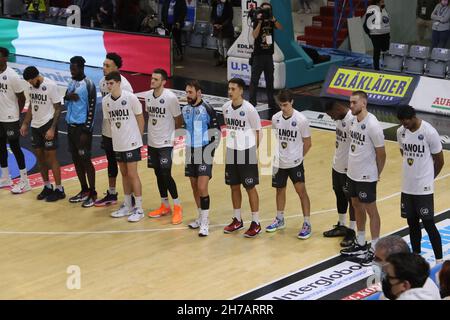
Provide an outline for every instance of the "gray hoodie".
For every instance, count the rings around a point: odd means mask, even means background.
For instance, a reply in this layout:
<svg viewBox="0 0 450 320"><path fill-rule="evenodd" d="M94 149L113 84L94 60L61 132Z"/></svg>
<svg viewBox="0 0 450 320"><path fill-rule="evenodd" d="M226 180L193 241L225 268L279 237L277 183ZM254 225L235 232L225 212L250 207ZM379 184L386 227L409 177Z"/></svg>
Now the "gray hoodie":
<svg viewBox="0 0 450 320"><path fill-rule="evenodd" d="M437 4L431 15L431 18L433 22L432 29L432 30L439 31L446 31L450 30L450 7L448 6L444 6L440 3L438 4Z"/></svg>
<svg viewBox="0 0 450 320"><path fill-rule="evenodd" d="M441 299L440 295L433 292L424 288L413 288L402 293L397 299L398 300L441 300Z"/></svg>

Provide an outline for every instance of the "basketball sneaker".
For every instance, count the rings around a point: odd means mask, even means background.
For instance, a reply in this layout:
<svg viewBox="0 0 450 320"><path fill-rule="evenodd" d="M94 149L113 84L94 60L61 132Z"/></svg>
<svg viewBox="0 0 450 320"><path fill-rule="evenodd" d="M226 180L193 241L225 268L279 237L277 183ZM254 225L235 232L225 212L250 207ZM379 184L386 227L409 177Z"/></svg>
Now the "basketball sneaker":
<svg viewBox="0 0 450 320"><path fill-rule="evenodd" d="M173 209L174 208L171 221L173 225L177 225L182 223L182 209L181 205L174 205Z"/></svg>
<svg viewBox="0 0 450 320"><path fill-rule="evenodd" d="M102 207L116 204L118 199L118 193L114 194L111 194L108 189L106 193L106 194L102 199L98 199L94 204L95 207Z"/></svg>
<svg viewBox="0 0 450 320"><path fill-rule="evenodd" d="M366 241L364 245L359 245L357 241L353 241L355 242L350 247L342 249L340 252L342 255L355 256L361 255L367 252L368 248L368 245Z"/></svg>
<svg viewBox="0 0 450 320"><path fill-rule="evenodd" d="M84 202L89 196L89 191L87 190L82 190L76 195L68 199L70 203L75 203Z"/></svg>
<svg viewBox="0 0 450 320"><path fill-rule="evenodd" d="M209 220L207 216L206 218L202 218L200 223L200 227L199 234L198 232L199 237L204 237L208 236L209 232Z"/></svg>
<svg viewBox="0 0 450 320"><path fill-rule="evenodd" d="M46 202L55 202L59 200L65 199L66 195L63 188L63 190L60 190L56 188L48 197L47 195Z"/></svg>
<svg viewBox="0 0 450 320"><path fill-rule="evenodd" d="M53 193L53 187L51 184L50 188L44 186L43 190L36 196L37 200L43 200L45 199Z"/></svg>
<svg viewBox="0 0 450 320"><path fill-rule="evenodd" d="M266 227L266 232L274 232L278 230L284 229L285 227L285 225L284 218L280 219L279 220L277 216L272 223L272 224Z"/></svg>
<svg viewBox="0 0 450 320"><path fill-rule="evenodd" d="M312 233L312 229L310 224L306 222L304 222L302 228L299 233L298 236L299 239L305 240L311 237Z"/></svg>
<svg viewBox="0 0 450 320"><path fill-rule="evenodd" d="M128 218L128 222L138 222L144 218L144 211L142 209L138 208L134 208L131 215Z"/></svg>
<svg viewBox="0 0 450 320"><path fill-rule="evenodd" d="M351 256L348 260L362 265L365 266L371 266L375 256L373 249L369 246L368 245L368 249L362 254L357 256Z"/></svg>
<svg viewBox="0 0 450 320"><path fill-rule="evenodd" d="M250 226L248 230L244 233L244 236L248 238L252 238L261 233L261 225L258 223L254 221L252 221Z"/></svg>
<svg viewBox="0 0 450 320"><path fill-rule="evenodd" d="M15 184L11 190L11 192L14 194L21 194L23 193L31 190L31 186L29 184L28 178L27 180L23 180L21 179L16 185Z"/></svg>
<svg viewBox="0 0 450 320"><path fill-rule="evenodd" d="M340 246L346 248L344 247L348 247L352 246L353 243L356 237L356 234L354 230L349 228L347 228L347 232L343 240L340 242Z"/></svg>
<svg viewBox="0 0 450 320"><path fill-rule="evenodd" d="M236 217L233 217L232 221L229 225L224 228L224 233L226 233L228 234L241 229L245 227L244 226L242 219L240 222Z"/></svg>
<svg viewBox="0 0 450 320"><path fill-rule="evenodd" d="M10 177L6 177L8 178L0 178L0 188L2 188L11 187L12 185L12 181Z"/></svg>
<svg viewBox="0 0 450 320"><path fill-rule="evenodd" d="M169 205L169 207L167 207L162 202L160 208L157 209L148 213L148 216L151 218L159 218L159 217L167 215L171 213L171 209Z"/></svg>
<svg viewBox="0 0 450 320"><path fill-rule="evenodd" d="M97 192L95 191L90 191L88 197L83 201L82 206L84 208L86 208L93 207L97 198Z"/></svg>
<svg viewBox="0 0 450 320"><path fill-rule="evenodd" d="M338 237L345 236L347 233L347 227L343 225L341 225L338 221L337 225L334 225L332 229L324 232L323 235L325 237Z"/></svg>
<svg viewBox="0 0 450 320"><path fill-rule="evenodd" d="M201 217L198 218L189 224L188 225L189 228L192 229L198 229L200 227L201 223Z"/></svg>
<svg viewBox="0 0 450 320"><path fill-rule="evenodd" d="M126 206L124 205L126 204L122 204L119 209L111 213L110 216L114 218L120 218L131 215L133 213L133 209Z"/></svg>

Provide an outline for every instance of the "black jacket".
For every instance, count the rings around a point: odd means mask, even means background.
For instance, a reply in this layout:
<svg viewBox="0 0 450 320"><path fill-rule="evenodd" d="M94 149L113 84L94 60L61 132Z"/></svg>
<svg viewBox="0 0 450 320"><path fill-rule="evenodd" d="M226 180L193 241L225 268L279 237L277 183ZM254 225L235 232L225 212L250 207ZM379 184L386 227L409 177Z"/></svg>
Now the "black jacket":
<svg viewBox="0 0 450 320"><path fill-rule="evenodd" d="M221 17L217 17L217 6L220 2L220 0L213 1L211 15L210 19L212 24L219 24L223 26L220 30L214 28L213 35L214 37L225 38L234 38L234 29L232 21L233 21L233 9L232 4L228 1L225 2L223 12Z"/></svg>
<svg viewBox="0 0 450 320"><path fill-rule="evenodd" d="M179 24L180 22L180 27L183 27L184 23L187 13L187 8L186 1L184 0L177 0L174 9L174 24L178 22ZM162 21L165 26L168 26L168 11L171 0L165 0L162 9Z"/></svg>

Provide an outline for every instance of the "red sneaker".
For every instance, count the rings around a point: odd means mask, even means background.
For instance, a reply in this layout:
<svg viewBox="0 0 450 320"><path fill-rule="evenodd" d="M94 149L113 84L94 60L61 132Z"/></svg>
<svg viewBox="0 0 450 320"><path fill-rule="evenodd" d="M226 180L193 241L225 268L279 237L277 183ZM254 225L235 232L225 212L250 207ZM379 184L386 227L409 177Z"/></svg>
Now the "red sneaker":
<svg viewBox="0 0 450 320"><path fill-rule="evenodd" d="M252 221L250 226L248 230L244 233L244 236L248 238L252 238L259 234L261 231L261 226L260 224L255 222L256 221Z"/></svg>
<svg viewBox="0 0 450 320"><path fill-rule="evenodd" d="M233 219L231 223L227 226L224 229L224 233L226 233L228 234L241 229L244 227L243 221L242 220L240 221L235 217L233 217Z"/></svg>

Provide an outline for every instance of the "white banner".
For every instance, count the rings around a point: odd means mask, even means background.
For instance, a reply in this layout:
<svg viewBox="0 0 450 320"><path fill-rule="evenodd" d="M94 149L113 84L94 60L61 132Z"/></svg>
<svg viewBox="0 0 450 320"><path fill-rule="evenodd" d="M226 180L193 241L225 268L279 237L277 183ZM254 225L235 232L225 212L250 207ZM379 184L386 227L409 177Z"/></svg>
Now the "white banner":
<svg viewBox="0 0 450 320"><path fill-rule="evenodd" d="M450 116L450 80L437 79L426 77L420 77L420 79L416 89L410 101L410 105L417 110L432 113L440 114Z"/></svg>

